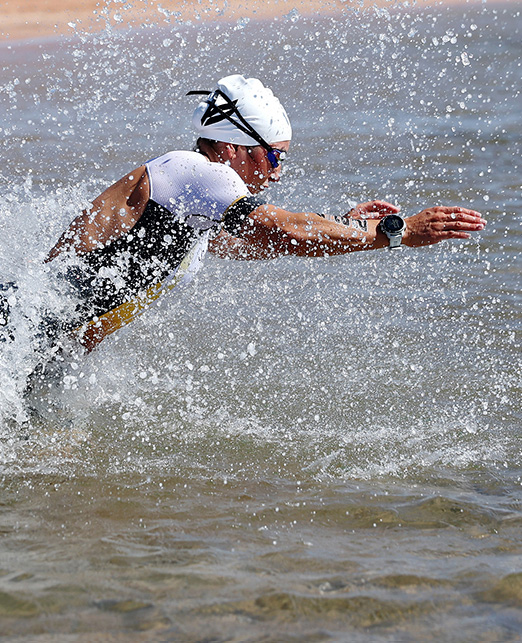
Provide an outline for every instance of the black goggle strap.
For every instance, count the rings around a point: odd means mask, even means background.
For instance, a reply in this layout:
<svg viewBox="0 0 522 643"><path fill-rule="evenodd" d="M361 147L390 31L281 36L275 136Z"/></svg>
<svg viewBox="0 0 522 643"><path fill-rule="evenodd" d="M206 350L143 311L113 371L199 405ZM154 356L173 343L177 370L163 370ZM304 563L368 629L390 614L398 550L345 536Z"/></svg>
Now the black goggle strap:
<svg viewBox="0 0 522 643"><path fill-rule="evenodd" d="M235 105L225 93L218 89L213 92L212 97L205 101L209 105L213 107L217 111L226 119L261 145L265 149L269 152L272 152L273 148L256 132L248 122L244 119ZM216 103L216 97L217 95L221 96L225 101L232 112L234 113L238 120L234 119L218 105ZM211 92L205 91L194 90L189 92L185 95L207 95Z"/></svg>

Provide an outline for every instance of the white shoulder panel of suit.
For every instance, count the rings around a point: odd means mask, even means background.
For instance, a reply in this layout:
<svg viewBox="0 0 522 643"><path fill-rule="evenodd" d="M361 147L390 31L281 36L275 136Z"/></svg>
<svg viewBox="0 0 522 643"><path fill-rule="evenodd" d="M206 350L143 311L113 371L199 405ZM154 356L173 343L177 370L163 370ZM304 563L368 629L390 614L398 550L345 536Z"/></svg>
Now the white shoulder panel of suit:
<svg viewBox="0 0 522 643"><path fill-rule="evenodd" d="M162 206L174 214L181 217L191 224L192 220L207 219L209 224L220 222L225 212L234 202L243 197L250 196L250 192L244 182L234 170L225 164L213 163L197 152L173 151L152 160L146 164L150 185L150 199Z"/></svg>

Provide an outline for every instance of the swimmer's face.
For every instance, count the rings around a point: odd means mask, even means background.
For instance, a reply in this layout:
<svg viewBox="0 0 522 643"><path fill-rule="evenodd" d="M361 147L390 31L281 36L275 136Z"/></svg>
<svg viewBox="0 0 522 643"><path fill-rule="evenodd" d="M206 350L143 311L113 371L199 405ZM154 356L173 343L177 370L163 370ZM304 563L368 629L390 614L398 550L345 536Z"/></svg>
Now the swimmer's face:
<svg viewBox="0 0 522 643"><path fill-rule="evenodd" d="M253 147L238 146L236 157L231 161L231 165L245 182L252 193L256 194L265 189L272 182L279 182L281 175L281 170L282 156L278 165L274 168L268 156L268 151L260 145ZM275 151L276 159L282 152L287 153L290 145L290 140L275 142L270 144Z"/></svg>

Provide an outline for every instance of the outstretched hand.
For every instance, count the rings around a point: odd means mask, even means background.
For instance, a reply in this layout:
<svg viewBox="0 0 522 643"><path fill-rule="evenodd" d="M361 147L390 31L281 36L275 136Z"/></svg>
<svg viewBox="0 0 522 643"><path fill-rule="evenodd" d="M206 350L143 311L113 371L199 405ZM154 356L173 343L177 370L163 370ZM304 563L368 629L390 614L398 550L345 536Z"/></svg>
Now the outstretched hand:
<svg viewBox="0 0 522 643"><path fill-rule="evenodd" d="M406 228L403 238L403 244L410 246L418 246L434 244L447 239L466 239L471 237L471 232L480 231L484 229L486 222L480 213L466 208L458 207L437 206L424 210L418 214L405 219L406 223Z"/></svg>

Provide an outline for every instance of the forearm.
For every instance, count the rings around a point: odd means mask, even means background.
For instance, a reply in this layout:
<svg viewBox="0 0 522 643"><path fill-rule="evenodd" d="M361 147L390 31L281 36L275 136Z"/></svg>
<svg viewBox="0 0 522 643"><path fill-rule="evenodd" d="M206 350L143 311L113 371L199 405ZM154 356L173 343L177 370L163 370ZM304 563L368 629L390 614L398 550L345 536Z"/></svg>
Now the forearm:
<svg viewBox="0 0 522 643"><path fill-rule="evenodd" d="M386 247L389 239L378 229L378 220L349 220L345 223L339 223L312 213L293 213L269 205L260 207L252 213L248 222L239 233L242 238L265 249L271 256L291 255L306 256L325 256Z"/></svg>
<svg viewBox="0 0 522 643"><path fill-rule="evenodd" d="M294 213L283 210L271 205L256 208L238 234L252 243L259 246L274 257L289 254L304 256L325 256L381 248L389 246L389 239L380 229L380 217L371 219L348 219L343 225L311 213ZM484 229L486 222L479 212L458 206L434 206L404 220L406 225L402 241L404 245L415 247L428 245L451 239L469 239L472 232L478 232Z"/></svg>

